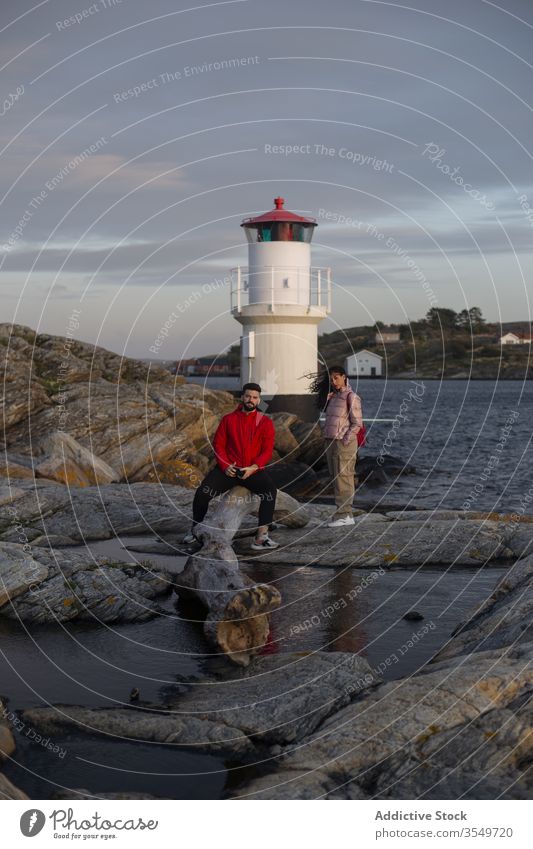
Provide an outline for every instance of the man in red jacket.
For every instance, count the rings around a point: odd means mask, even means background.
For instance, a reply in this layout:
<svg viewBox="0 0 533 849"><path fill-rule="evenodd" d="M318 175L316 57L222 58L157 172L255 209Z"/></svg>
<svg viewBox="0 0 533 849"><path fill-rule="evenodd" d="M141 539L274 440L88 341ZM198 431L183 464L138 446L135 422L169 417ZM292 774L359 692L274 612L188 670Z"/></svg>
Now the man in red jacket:
<svg viewBox="0 0 533 849"><path fill-rule="evenodd" d="M246 383L242 391L242 400L236 410L222 418L214 437L213 443L217 464L204 479L196 491L193 502L193 523L191 531L184 539L185 544L196 540L194 532L195 526L203 521L211 498L223 493L236 486L243 486L261 498L258 519L258 529L252 548L259 550L275 548L279 545L268 536L268 528L273 519L277 490L265 468L272 456L275 434L273 421L257 409L260 402L261 387L254 383Z"/></svg>

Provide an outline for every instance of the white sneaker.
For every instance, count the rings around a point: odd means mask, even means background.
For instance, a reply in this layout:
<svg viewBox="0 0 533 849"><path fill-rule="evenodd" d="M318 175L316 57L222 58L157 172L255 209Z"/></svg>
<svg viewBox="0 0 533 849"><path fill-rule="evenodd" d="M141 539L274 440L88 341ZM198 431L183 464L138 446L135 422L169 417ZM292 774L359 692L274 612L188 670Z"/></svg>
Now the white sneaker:
<svg viewBox="0 0 533 849"><path fill-rule="evenodd" d="M198 538L195 536L193 530L191 530L183 537L182 542L184 544L191 544L195 542L199 542Z"/></svg>
<svg viewBox="0 0 533 849"><path fill-rule="evenodd" d="M346 516L330 521L327 525L327 527L331 528L347 526L353 525L355 524L353 516Z"/></svg>
<svg viewBox="0 0 533 849"><path fill-rule="evenodd" d="M252 543L251 548L257 550L264 550L273 549L279 547L279 543L276 542L267 536L263 538L259 541L256 540Z"/></svg>

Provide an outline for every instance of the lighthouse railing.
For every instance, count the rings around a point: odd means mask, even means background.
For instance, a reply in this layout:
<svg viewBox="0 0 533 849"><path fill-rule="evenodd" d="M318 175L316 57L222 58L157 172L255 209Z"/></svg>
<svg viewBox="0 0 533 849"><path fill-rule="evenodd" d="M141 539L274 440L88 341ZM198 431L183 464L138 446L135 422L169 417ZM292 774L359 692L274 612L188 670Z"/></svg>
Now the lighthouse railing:
<svg viewBox="0 0 533 849"><path fill-rule="evenodd" d="M265 304L272 313L278 307L284 305L297 305L309 308L317 307L327 313L331 312L331 269L326 267L292 266L264 266L260 268L239 266L231 270L231 314L241 314L243 306ZM286 282L279 284L285 274L297 284L294 288L288 287ZM307 296L303 295L307 287ZM250 300L251 292L255 293ZM295 301L291 295L295 293ZM258 289L261 294L257 295Z"/></svg>

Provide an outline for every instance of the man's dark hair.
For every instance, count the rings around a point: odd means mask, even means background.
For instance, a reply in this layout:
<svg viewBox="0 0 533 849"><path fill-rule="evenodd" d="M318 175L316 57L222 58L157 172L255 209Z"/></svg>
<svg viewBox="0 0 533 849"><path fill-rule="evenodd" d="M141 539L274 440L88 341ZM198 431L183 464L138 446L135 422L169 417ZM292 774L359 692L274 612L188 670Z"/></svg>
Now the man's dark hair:
<svg viewBox="0 0 533 849"><path fill-rule="evenodd" d="M242 391L241 394L244 395L244 393L248 390L257 391L260 395L262 391L260 385L256 383L247 383L242 387Z"/></svg>

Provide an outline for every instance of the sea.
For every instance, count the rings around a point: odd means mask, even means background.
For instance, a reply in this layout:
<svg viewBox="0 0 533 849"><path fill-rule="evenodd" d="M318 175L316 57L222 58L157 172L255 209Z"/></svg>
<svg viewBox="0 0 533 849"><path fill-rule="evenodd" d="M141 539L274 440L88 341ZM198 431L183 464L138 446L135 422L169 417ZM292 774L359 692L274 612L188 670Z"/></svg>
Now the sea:
<svg viewBox="0 0 533 849"><path fill-rule="evenodd" d="M484 511L533 513L533 458L531 450L533 427L533 383L520 381L410 380L369 381L352 382L361 399L369 433L363 456L385 457L391 455L400 459L403 465L414 467L414 474L401 475L372 490L377 501L404 505L408 508L447 508Z"/></svg>

